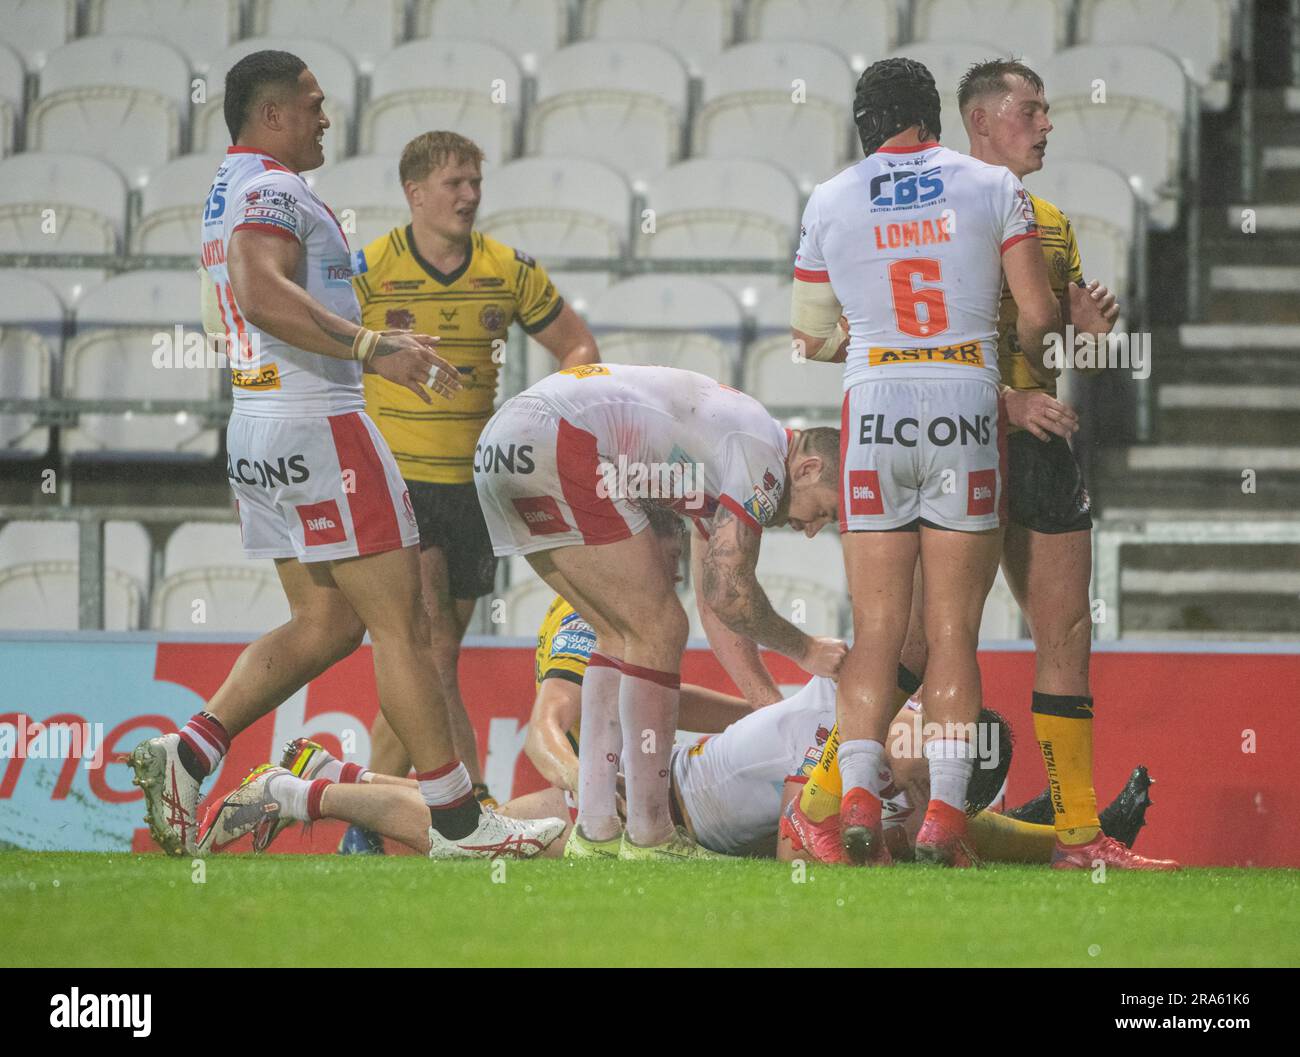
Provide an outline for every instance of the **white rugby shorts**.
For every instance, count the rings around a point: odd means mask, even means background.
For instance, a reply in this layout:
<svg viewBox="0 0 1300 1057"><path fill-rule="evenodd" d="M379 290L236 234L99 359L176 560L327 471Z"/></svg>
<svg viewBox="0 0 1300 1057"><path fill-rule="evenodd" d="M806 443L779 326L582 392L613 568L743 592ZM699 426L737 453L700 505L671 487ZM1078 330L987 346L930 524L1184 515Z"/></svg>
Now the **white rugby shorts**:
<svg viewBox="0 0 1300 1057"><path fill-rule="evenodd" d="M1005 424L1000 418L997 385L984 378L930 379L916 381L881 379L856 384L846 393L842 409L840 531L876 531L903 528L919 520L941 528L965 531L996 529L1005 519Z"/></svg>
<svg viewBox="0 0 1300 1057"><path fill-rule="evenodd" d="M418 528L407 488L384 438L363 411L327 417L293 418L255 417L234 412L227 427L228 475L238 506L244 551L251 558L296 558L303 562L325 561L366 555L418 544Z"/></svg>
<svg viewBox="0 0 1300 1057"><path fill-rule="evenodd" d="M572 545L600 545L627 539L643 530L649 522L645 511L631 501L602 493L596 435L571 424L546 402L530 396L518 396L506 402L486 424L474 452L474 479L496 556L520 555Z"/></svg>

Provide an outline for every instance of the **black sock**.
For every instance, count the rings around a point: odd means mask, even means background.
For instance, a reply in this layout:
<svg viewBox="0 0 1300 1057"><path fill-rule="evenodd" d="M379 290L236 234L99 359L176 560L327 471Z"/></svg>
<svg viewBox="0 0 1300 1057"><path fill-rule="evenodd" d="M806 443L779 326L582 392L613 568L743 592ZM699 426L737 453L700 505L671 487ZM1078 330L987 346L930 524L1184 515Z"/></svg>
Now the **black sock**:
<svg viewBox="0 0 1300 1057"><path fill-rule="evenodd" d="M199 757L182 738L177 747L177 753L182 765L189 775L197 781L202 782L208 775L207 761Z"/></svg>
<svg viewBox="0 0 1300 1057"><path fill-rule="evenodd" d="M458 840L470 834L478 826L482 811L479 802L471 795L455 805L429 806L432 827L443 837L450 840Z"/></svg>

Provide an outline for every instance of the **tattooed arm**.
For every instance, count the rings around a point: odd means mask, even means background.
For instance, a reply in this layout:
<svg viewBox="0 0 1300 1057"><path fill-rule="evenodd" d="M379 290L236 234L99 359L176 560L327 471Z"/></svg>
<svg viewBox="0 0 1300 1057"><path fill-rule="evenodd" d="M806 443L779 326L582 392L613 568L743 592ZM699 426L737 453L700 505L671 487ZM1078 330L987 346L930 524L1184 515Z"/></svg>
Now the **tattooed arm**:
<svg viewBox="0 0 1300 1057"><path fill-rule="evenodd" d="M249 323L295 348L343 360L354 359L353 345L362 327L329 311L295 281L304 247L295 239L248 229L235 232L230 240L227 265L236 304ZM436 367L435 387L449 391L461 387L455 369L435 354L437 337L388 330L382 334L368 364L377 373L412 390L427 403L429 398L423 387Z"/></svg>

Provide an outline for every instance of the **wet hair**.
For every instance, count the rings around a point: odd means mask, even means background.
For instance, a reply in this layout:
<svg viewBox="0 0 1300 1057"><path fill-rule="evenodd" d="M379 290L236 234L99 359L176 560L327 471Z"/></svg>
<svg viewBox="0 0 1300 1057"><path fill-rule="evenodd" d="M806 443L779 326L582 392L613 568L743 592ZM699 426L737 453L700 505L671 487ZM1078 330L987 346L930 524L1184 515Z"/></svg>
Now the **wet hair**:
<svg viewBox="0 0 1300 1057"><path fill-rule="evenodd" d="M671 538L676 535L681 535L685 528L685 522L682 517L670 508L660 503L648 503L643 507L649 520L649 527L656 536L663 538Z"/></svg>
<svg viewBox="0 0 1300 1057"><path fill-rule="evenodd" d="M822 460L822 469L819 479L819 483L837 487L840 479L841 438L839 429L834 427L810 427L801 432L800 451L806 454L819 456Z"/></svg>
<svg viewBox="0 0 1300 1057"><path fill-rule="evenodd" d="M1014 739L1010 726L1004 717L990 709L982 708L977 721L979 727L985 729L977 733L976 748L983 755L977 757L967 789L966 800L966 815L972 817L988 807L1000 790L1008 774L1013 752Z"/></svg>
<svg viewBox="0 0 1300 1057"><path fill-rule="evenodd" d="M249 54L237 62L226 74L223 105L224 118L233 143L237 142L254 108L267 88L291 89L296 87L299 76L307 67L303 60L289 52L274 50L261 50Z"/></svg>
<svg viewBox="0 0 1300 1057"><path fill-rule="evenodd" d="M963 115L967 112L968 105L976 99L995 92L1006 92L1009 87L1006 79L1010 76L1020 76L1037 91L1044 91L1044 84L1040 76L1019 60L994 59L972 65L966 72L959 83L958 92L959 107Z"/></svg>
<svg viewBox="0 0 1300 1057"><path fill-rule="evenodd" d="M451 131L429 131L417 136L404 146L399 163L399 177L402 183L423 181L430 173L454 160L458 164L482 165L484 153L476 143L464 136Z"/></svg>

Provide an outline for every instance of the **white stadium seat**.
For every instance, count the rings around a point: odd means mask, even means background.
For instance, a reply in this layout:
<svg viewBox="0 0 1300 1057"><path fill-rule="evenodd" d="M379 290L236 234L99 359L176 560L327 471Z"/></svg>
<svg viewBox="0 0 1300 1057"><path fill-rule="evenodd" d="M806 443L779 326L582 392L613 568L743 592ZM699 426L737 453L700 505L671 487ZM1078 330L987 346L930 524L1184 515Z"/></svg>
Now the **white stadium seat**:
<svg viewBox="0 0 1300 1057"><path fill-rule="evenodd" d="M621 174L598 162L578 159L547 158L522 158L485 173L479 227L488 234L537 258L545 265L549 257L617 257L624 251L630 225L631 191Z"/></svg>
<svg viewBox="0 0 1300 1057"><path fill-rule="evenodd" d="M1203 104L1215 110L1224 110L1228 104L1233 12L1236 5L1230 0L1080 0L1077 33L1079 44L1146 44L1177 56L1187 67L1194 82L1201 87Z"/></svg>
<svg viewBox="0 0 1300 1057"><path fill-rule="evenodd" d="M525 570L524 575L510 586L505 593L505 622L500 632L508 636L525 637L536 640L537 631L556 593L542 580L529 570Z"/></svg>
<svg viewBox="0 0 1300 1057"><path fill-rule="evenodd" d="M403 40L405 2L401 0L296 0L290 1L252 0L252 34L256 36L281 36L296 40L312 39L325 41L352 56L363 73L373 72L384 55Z"/></svg>
<svg viewBox="0 0 1300 1057"><path fill-rule="evenodd" d="M512 54L526 72L534 72L538 59L561 47L567 34L568 0L493 0L489 4L479 0L419 0L416 7L416 37L455 38L483 41L504 49Z"/></svg>
<svg viewBox="0 0 1300 1057"><path fill-rule="evenodd" d="M810 579L771 575L761 578L763 589L776 612L807 630L808 634L838 636L845 633L847 594L843 587L830 588Z"/></svg>
<svg viewBox="0 0 1300 1057"><path fill-rule="evenodd" d="M324 138L324 153L327 161L344 157L348 152L348 131L354 122L357 96L356 70L348 54L321 40L277 37L261 37L239 41L215 57L207 74L207 101L195 109L192 140L194 152L223 155L232 141L224 119L223 107L225 78L230 69L246 55L262 50L282 50L291 52L303 60L316 78L325 96L323 108L332 123Z"/></svg>
<svg viewBox="0 0 1300 1057"><path fill-rule="evenodd" d="M22 629L72 630L78 628L78 525L69 521L17 521L0 528L0 629ZM105 629L110 630L134 630L139 627L141 602L149 570L149 539L142 525L134 522L107 522L104 533L105 591Z"/></svg>
<svg viewBox="0 0 1300 1057"><path fill-rule="evenodd" d="M784 41L804 41L820 44L838 51L858 73L885 55L898 41L900 34L897 8L893 0L750 0L745 9L746 37L751 40Z"/></svg>
<svg viewBox="0 0 1300 1057"><path fill-rule="evenodd" d="M1187 81L1179 62L1164 52L1142 45L1079 46L1059 53L1037 67L1047 86L1054 130L1049 141L1049 156L1103 157L1121 166L1131 176L1140 177L1143 196L1154 203L1151 215L1152 226L1166 231L1176 223L1182 176L1181 135L1187 98Z"/></svg>
<svg viewBox="0 0 1300 1057"><path fill-rule="evenodd" d="M0 161L0 252L113 254L119 249L125 224L127 193L123 178L111 165L90 156L29 152ZM68 305L74 304L87 287L103 281L103 270L51 268L26 270L52 285Z"/></svg>
<svg viewBox="0 0 1300 1057"><path fill-rule="evenodd" d="M49 53L61 46L74 36L76 24L76 0L0 0L0 24L3 28L3 42L18 51L29 69L38 70L43 66Z"/></svg>
<svg viewBox="0 0 1300 1057"><path fill-rule="evenodd" d="M731 0L587 0L582 9L583 21L582 38L594 40L639 40L661 45L673 51L684 60L693 74L731 43L733 35Z"/></svg>
<svg viewBox="0 0 1300 1057"><path fill-rule="evenodd" d="M718 56L704 71L702 100L693 131L694 154L716 158L750 158L777 163L808 189L826 174L827 169L846 157L851 126L848 112L855 82L854 74L841 54L818 44L763 41L737 45Z"/></svg>
<svg viewBox="0 0 1300 1057"><path fill-rule="evenodd" d="M994 37L1002 49L1032 66L1057 50L1066 39L1069 0L916 0L913 9L912 37L916 42L978 40ZM939 80L940 89L956 87Z"/></svg>
<svg viewBox="0 0 1300 1057"><path fill-rule="evenodd" d="M168 160L179 150L182 115L189 110L190 76L187 60L169 45L142 37L106 36L75 40L51 53L40 76L40 96L32 105L28 119L27 142L34 150L93 154L111 163L133 183L141 183L149 170Z"/></svg>
<svg viewBox="0 0 1300 1057"><path fill-rule="evenodd" d="M360 152L400 154L405 144L417 135L430 130L451 129L477 142L489 164L499 164L515 155L514 130L521 106L522 80L518 66L508 53L490 44L476 41L442 39L411 42L386 55L372 77L370 99L361 118Z"/></svg>
<svg viewBox="0 0 1300 1057"><path fill-rule="evenodd" d="M605 163L633 181L644 180L671 164L681 153L681 125L686 112L688 84L686 69L675 55L660 46L642 42L587 41L561 49L542 60L537 76L537 98L529 113L526 151L533 155L588 158Z"/></svg>
<svg viewBox="0 0 1300 1057"><path fill-rule="evenodd" d="M141 217L132 225L131 236L132 250L137 253L175 254L196 253L205 201L218 168L219 159L212 156L191 154L176 158L149 174L148 181L141 189Z"/></svg>
<svg viewBox="0 0 1300 1057"><path fill-rule="evenodd" d="M154 38L170 44L185 56L192 70L199 73L205 72L215 56L238 37L241 0L89 0L87 7L87 35L127 34Z"/></svg>
<svg viewBox="0 0 1300 1057"><path fill-rule="evenodd" d="M926 66L934 77L940 95L941 109L941 130L939 138L944 145L965 153L970 149L961 118L957 98L959 80L972 64L995 58L1010 58L1010 53L1002 47L978 42L957 42L925 41L902 46L894 50L890 57L907 57L920 62ZM1049 94L1054 111L1055 99Z"/></svg>
<svg viewBox="0 0 1300 1057"><path fill-rule="evenodd" d="M61 347L65 310L53 288L24 272L8 271L0 283L0 391L10 398L35 399L50 395L51 366ZM28 414L0 414L0 455L42 455L49 447L49 428L35 426L36 416Z"/></svg>
<svg viewBox="0 0 1300 1057"><path fill-rule="evenodd" d="M604 362L646 364L690 369L730 384L733 379L743 321L740 305L724 286L708 278L684 275L642 275L615 284L602 294L591 308L588 318Z"/></svg>
<svg viewBox="0 0 1300 1057"><path fill-rule="evenodd" d="M305 175L313 190L336 214L353 250L359 250L396 227L410 223L410 211L401 186L398 169L399 155L391 154L358 156L333 163Z"/></svg>
<svg viewBox="0 0 1300 1057"><path fill-rule="evenodd" d="M68 343L64 380L65 393L71 397L123 399L135 398L211 400L226 380L225 371L217 367L155 367L156 338L161 335L170 341L178 324L189 334L199 330L199 285L195 273L190 271L142 271L123 273L87 293L78 306L77 333ZM185 454L211 456L217 451L217 436L200 418L179 414L81 414L78 426L63 433L64 449L70 452L93 452L116 456Z"/></svg>
<svg viewBox="0 0 1300 1057"><path fill-rule="evenodd" d="M837 421L843 397L843 366L806 360L794 360L790 329L791 286L787 283L762 296L755 314L757 338L745 351L742 389L757 399L776 414L806 414L827 422Z"/></svg>
<svg viewBox="0 0 1300 1057"><path fill-rule="evenodd" d="M0 43L0 159L17 149L16 134L19 118L23 112L25 96L25 71L20 55L9 47Z"/></svg>
<svg viewBox="0 0 1300 1057"><path fill-rule="evenodd" d="M287 622L290 616L288 603L276 573L270 562L250 562L243 565L191 569L166 577L155 590L152 600L150 622L152 629L161 631L232 632L262 633Z"/></svg>
<svg viewBox="0 0 1300 1057"><path fill-rule="evenodd" d="M653 258L696 258L793 259L799 220L799 189L785 170L771 163L745 159L691 159L669 168L648 183L646 203L654 212L654 232L648 234L642 225L637 248L641 256ZM772 276L724 272L712 276L739 296L744 289L763 290L775 285Z"/></svg>
<svg viewBox="0 0 1300 1057"><path fill-rule="evenodd" d="M163 553L163 575L170 576L190 570L224 566L239 566L247 562L251 568L253 563L246 558L243 551L240 525L236 522L191 521L178 525L167 539Z"/></svg>
<svg viewBox="0 0 1300 1057"><path fill-rule="evenodd" d="M1136 233L1136 200L1128 179L1121 173L1097 162L1053 157L1049 142L1049 155L1044 169L1027 177L1024 184L1030 192L1051 202L1067 214L1075 231L1086 280L1098 279L1122 297L1127 288L1130 252Z"/></svg>

